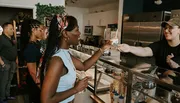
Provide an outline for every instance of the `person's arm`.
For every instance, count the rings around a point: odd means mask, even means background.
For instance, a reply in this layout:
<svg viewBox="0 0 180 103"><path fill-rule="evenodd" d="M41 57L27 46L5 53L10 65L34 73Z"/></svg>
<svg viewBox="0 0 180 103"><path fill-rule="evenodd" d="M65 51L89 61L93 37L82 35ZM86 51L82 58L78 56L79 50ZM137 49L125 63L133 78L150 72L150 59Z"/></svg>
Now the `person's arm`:
<svg viewBox="0 0 180 103"><path fill-rule="evenodd" d="M0 66L5 66L4 62L1 57L1 53L0 55ZM1 40L0 45L0 51L3 49L2 38L0 35L0 42Z"/></svg>
<svg viewBox="0 0 180 103"><path fill-rule="evenodd" d="M73 95L80 91L84 90L88 85L88 79L87 77L80 81L75 85L76 86L68 90L61 92L56 92L59 82L60 79L63 74L64 65L61 58L57 57L52 57L52 58L49 63L47 71L43 82L41 94L41 103L56 103L60 102Z"/></svg>
<svg viewBox="0 0 180 103"><path fill-rule="evenodd" d="M77 70L84 71L88 70L92 65L94 65L99 58L103 53L103 50L102 49L98 49L100 50L96 51L94 55L93 55L88 59L83 62L82 62L78 59L75 57L71 55L72 60Z"/></svg>
<svg viewBox="0 0 180 103"><path fill-rule="evenodd" d="M0 58L0 66L4 67L5 65L5 64L1 57Z"/></svg>
<svg viewBox="0 0 180 103"><path fill-rule="evenodd" d="M40 78L38 77L36 77L36 67L37 69L36 63L27 63L28 70L35 83L38 83L36 84L40 83Z"/></svg>
<svg viewBox="0 0 180 103"><path fill-rule="evenodd" d="M18 55L16 58L16 63L18 67L19 64Z"/></svg>
<svg viewBox="0 0 180 103"><path fill-rule="evenodd" d="M118 46L118 50L122 51L120 52L124 52L128 53L129 52L137 56L144 57L153 56L153 53L150 47L140 47L130 46L127 44L121 44Z"/></svg>
<svg viewBox="0 0 180 103"><path fill-rule="evenodd" d="M40 86L40 78L38 77L36 77L36 71L37 67L38 67L36 63L37 62L36 58L37 60L37 51L35 46L33 45L29 46L28 46L24 52L24 58L27 63L27 67L30 74L32 78L39 88Z"/></svg>
<svg viewBox="0 0 180 103"><path fill-rule="evenodd" d="M103 45L99 50L94 53L94 55L93 55L88 59L83 62L82 62L78 59L74 57L71 55L72 59L73 62L77 70L84 71L88 70L91 66L95 64L96 62L104 52L106 50L110 49L111 43L109 40L108 43L107 41L105 45L104 43L104 47Z"/></svg>

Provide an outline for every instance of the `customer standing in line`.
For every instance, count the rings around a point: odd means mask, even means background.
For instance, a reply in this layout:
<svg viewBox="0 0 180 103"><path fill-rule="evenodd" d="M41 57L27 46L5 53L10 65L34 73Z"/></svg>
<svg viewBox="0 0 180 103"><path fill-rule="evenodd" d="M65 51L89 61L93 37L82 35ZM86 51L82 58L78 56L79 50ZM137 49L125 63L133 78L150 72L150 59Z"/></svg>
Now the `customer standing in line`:
<svg viewBox="0 0 180 103"><path fill-rule="evenodd" d="M108 42L104 45L86 61L82 62L71 54L69 50L70 45L78 45L80 37L80 34L78 24L76 18L72 16L66 16L56 15L51 22L48 41L47 49L46 49L44 61L45 59L47 63L43 62L47 70L45 74L45 76L42 87L41 96L41 102L44 103L72 103L74 99L74 94L75 94L83 90L88 86L88 82L89 78L87 77L86 77L77 83L75 85L76 75L76 69L81 71L85 71L89 69L96 62L106 49L108 50L110 47L110 42Z"/></svg>
<svg viewBox="0 0 180 103"><path fill-rule="evenodd" d="M22 22L21 35L21 47L22 53L20 54L23 54L23 58L26 63L28 70L29 74L26 81L27 81L29 97L30 103L40 103L40 78L38 72L37 72L39 67L40 61L40 59L43 53L41 50L41 45L39 41L45 39L44 36L46 29L38 20L32 19L26 19L28 20L24 20L23 24Z"/></svg>
<svg viewBox="0 0 180 103"><path fill-rule="evenodd" d="M5 23L4 23L2 27L3 27L3 33L4 34L0 35L0 103L7 102L7 98L8 100L10 96L10 90L11 82L13 78L13 76L16 71L16 62L18 61L17 58L17 53L16 42L13 41L13 35L14 29L12 23L7 22Z"/></svg>

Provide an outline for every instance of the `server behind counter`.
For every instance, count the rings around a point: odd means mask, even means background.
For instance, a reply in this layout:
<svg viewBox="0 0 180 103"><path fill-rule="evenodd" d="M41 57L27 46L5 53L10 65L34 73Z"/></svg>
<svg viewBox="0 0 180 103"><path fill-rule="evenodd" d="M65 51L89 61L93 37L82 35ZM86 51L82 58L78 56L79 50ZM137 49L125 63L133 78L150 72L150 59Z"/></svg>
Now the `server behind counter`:
<svg viewBox="0 0 180 103"><path fill-rule="evenodd" d="M180 33L180 18L173 18L168 21L169 22L164 22L162 23L163 31L165 39L166 40L161 40L153 43L151 44L147 47L142 47L130 46L127 44L120 44L118 47L119 50L123 52L129 52L137 56L144 57L149 57L154 56L155 58L156 65L160 67L168 69L169 70L164 71L160 71L161 75L159 75L160 80L161 79L170 75L172 75L173 72L170 70L175 70L179 69L178 66L180 63L178 63L180 55L180 41L179 37ZM174 82L172 81L165 81L167 80L163 81L171 84Z"/></svg>

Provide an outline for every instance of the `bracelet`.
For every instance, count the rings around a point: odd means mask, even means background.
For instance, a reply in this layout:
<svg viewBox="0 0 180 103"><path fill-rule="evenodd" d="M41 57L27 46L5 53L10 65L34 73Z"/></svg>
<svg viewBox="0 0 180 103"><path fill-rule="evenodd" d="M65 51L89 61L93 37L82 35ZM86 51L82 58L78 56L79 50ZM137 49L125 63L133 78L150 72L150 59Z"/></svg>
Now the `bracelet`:
<svg viewBox="0 0 180 103"><path fill-rule="evenodd" d="M99 49L102 55L104 53L102 49L100 47Z"/></svg>

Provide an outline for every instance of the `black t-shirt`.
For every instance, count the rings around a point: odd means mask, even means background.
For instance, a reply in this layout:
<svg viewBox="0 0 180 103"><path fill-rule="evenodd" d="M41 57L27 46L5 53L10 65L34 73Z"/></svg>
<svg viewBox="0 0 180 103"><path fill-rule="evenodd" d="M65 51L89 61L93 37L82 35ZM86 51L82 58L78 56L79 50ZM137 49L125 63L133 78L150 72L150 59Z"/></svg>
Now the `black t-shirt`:
<svg viewBox="0 0 180 103"><path fill-rule="evenodd" d="M180 68L174 69L169 66L166 61L166 58L169 54L170 56L172 52L174 56L172 59L173 60L177 63L180 64L180 44L175 47L173 47L169 46L168 42L165 40L160 40L162 41L158 41L151 44L148 46L151 48L153 52L153 56L154 56L156 61L155 61L157 66L162 67L157 70L157 72L158 72L162 73L162 74L158 75L160 78L164 76L163 75L162 76L163 72L167 71L165 70L168 69L173 70L179 72L178 74L176 73L177 76L172 78L174 80L174 84L176 85L180 85L180 74L179 76L180 70L179 70ZM166 69L162 69L163 68L164 68Z"/></svg>
<svg viewBox="0 0 180 103"><path fill-rule="evenodd" d="M39 64L40 59L42 55L42 53L40 51L40 46L41 48L40 43L36 43L32 42L33 43L29 43L24 51L24 58L27 63L36 63L37 67Z"/></svg>
<svg viewBox="0 0 180 103"><path fill-rule="evenodd" d="M28 44L24 51L24 58L27 63L36 63L36 66L38 66L40 61L40 59L42 55L41 51L40 53L40 49L41 47L39 42L34 43L36 42L32 42ZM37 86L35 82L33 80L30 74L28 74L27 77L26 81L28 85L29 93L29 94L31 98L31 102L38 103L40 103L40 90Z"/></svg>
<svg viewBox="0 0 180 103"><path fill-rule="evenodd" d="M180 64L180 45L178 45L175 47L173 47L169 46L168 42L165 40L160 40L162 41L158 41L151 44L149 46L152 50L153 51L153 55L155 58L155 62L157 66L168 69L177 70L172 68L167 64L166 59L169 54L170 56L172 52L174 56L172 59L173 60L179 64Z"/></svg>
<svg viewBox="0 0 180 103"><path fill-rule="evenodd" d="M8 38L5 34L2 34L0 37L0 56L4 57L5 58L10 61L15 61L17 56L17 51L15 39L13 42L13 39Z"/></svg>

